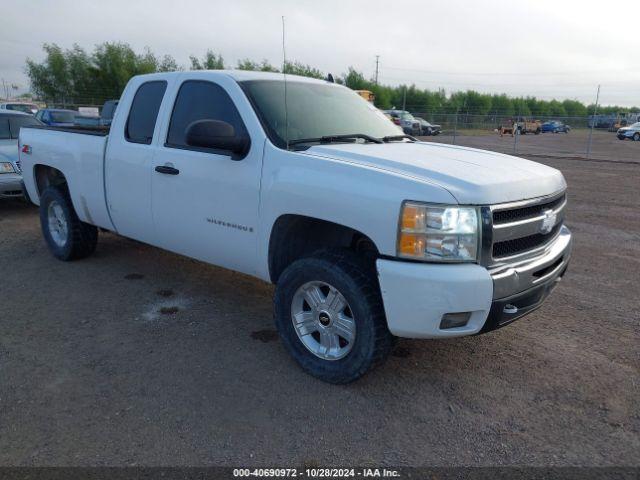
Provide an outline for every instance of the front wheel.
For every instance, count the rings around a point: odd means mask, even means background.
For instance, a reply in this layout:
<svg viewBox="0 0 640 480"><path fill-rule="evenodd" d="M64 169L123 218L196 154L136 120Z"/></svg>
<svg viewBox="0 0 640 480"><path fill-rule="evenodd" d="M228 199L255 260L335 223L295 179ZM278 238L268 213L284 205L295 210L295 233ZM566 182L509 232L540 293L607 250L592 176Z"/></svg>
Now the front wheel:
<svg viewBox="0 0 640 480"><path fill-rule="evenodd" d="M313 256L295 261L282 274L277 284L274 301L276 325L286 350L307 373L329 383L342 384L354 381L388 356L393 343L393 336L388 330L375 270L367 266L354 254L348 251L324 251Z"/></svg>
<svg viewBox="0 0 640 480"><path fill-rule="evenodd" d="M633 135L633 140L636 141L640 141L640 132L638 132Z"/></svg>
<svg viewBox="0 0 640 480"><path fill-rule="evenodd" d="M40 198L40 218L43 235L51 253L60 260L66 261L83 258L93 253L96 249L98 234L97 228L80 220L75 211L68 192L64 189L56 187L47 187Z"/></svg>

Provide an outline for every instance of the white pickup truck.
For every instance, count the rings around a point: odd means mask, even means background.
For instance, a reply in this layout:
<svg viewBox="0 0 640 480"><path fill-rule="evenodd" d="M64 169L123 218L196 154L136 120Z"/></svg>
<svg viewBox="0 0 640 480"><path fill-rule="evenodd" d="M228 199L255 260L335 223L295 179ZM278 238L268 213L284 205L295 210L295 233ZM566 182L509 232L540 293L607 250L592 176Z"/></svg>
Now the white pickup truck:
<svg viewBox="0 0 640 480"><path fill-rule="evenodd" d="M53 255L62 260L80 259L94 252L100 228L212 264L242 272L275 284L275 322L284 346L305 371L328 382L345 383L357 379L389 354L395 337L446 338L487 332L505 325L539 307L566 271L571 251L571 234L563 224L566 201L566 183L560 171L525 159L458 146L419 142L403 133L380 112L349 89L326 81L265 73L234 71L202 71L145 75L132 78L122 96L110 129L23 127L19 136L25 186L31 200L40 206L42 232Z"/></svg>

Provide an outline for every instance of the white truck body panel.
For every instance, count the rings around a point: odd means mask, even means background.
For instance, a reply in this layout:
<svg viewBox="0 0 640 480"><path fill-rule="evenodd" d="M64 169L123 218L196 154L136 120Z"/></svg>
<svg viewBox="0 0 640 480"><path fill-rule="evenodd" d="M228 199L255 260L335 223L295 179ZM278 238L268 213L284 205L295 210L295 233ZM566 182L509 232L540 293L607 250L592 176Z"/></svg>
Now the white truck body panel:
<svg viewBox="0 0 640 480"><path fill-rule="evenodd" d="M493 282L486 268L473 264L441 265L400 262L388 260L377 260L377 266L386 315L392 321L388 322L390 330L395 336L421 338L443 338L477 334L484 324L490 309L493 292ZM465 326L440 330L440 323L444 314L455 312L471 312L470 320Z"/></svg>
<svg viewBox="0 0 640 480"><path fill-rule="evenodd" d="M359 144L349 144L318 146L310 147L309 152L328 157L381 169L439 185L453 195L457 203L469 205L494 204L508 202L514 199L527 199L539 197L563 190L567 186L559 170L532 161L503 154L465 147L427 142L415 143L390 143L383 145Z"/></svg>
<svg viewBox="0 0 640 480"><path fill-rule="evenodd" d="M513 156L456 146L422 143L348 144L315 145L303 151L290 151L273 145L238 81L255 78L282 79L280 75L245 72L206 71L165 73L132 78L122 95L108 137L34 128L22 128L20 143L31 147L33 153L21 156L25 184L31 199L38 204L40 194L34 173L37 165L53 167L64 174L75 210L82 221L197 259L271 281L269 261L269 245L274 224L284 215L297 215L323 220L354 229L371 239L380 255L377 266L389 329L397 335L412 337L460 336L479 332L486 319L493 300L493 281L486 267L476 264L448 265L400 261L396 255L399 216L402 203L408 200L439 204L490 205L548 196L567 188L561 173L552 168ZM250 135L251 147L242 160L233 162L228 155L166 147L166 138L179 86L189 79L215 83L227 91ZM126 142L124 135L129 109L140 84L159 79L168 82L150 145ZM438 328L443 313L472 311L468 325L445 332ZM153 170L159 166L172 166L180 171L179 176L163 175ZM543 259L541 266L557 261L557 257ZM323 82L297 78L301 82Z"/></svg>
<svg viewBox="0 0 640 480"><path fill-rule="evenodd" d="M78 217L83 221L110 230L115 230L110 218L105 200L104 179L104 155L107 142L107 136L95 135L73 135L62 131L26 128L20 132L20 145L37 145L37 155L20 155L23 163L23 179L30 198L34 203L39 204L39 194L34 175L34 165L52 166L65 173L71 194L71 198Z"/></svg>

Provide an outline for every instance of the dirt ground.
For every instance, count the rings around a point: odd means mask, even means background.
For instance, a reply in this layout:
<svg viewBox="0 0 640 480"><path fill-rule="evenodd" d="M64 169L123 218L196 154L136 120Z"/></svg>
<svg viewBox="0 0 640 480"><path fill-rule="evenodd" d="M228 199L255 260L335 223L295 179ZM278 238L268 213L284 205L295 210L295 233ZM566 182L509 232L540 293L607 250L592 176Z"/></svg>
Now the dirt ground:
<svg viewBox="0 0 640 480"><path fill-rule="evenodd" d="M569 184L568 224L575 234L574 258L565 279L541 309L508 327L487 335L446 341L401 340L387 363L356 383L346 386L330 386L304 374L284 351L274 331L271 309L272 288L254 279L200 263L110 234L102 234L96 255L83 261L62 264L49 254L40 235L37 210L15 201L0 201L0 267L2 274L0 326L0 465L134 465L321 466L530 465L640 465L640 297L638 290L640 263L640 165L555 158L538 160L563 170Z"/></svg>
<svg viewBox="0 0 640 480"><path fill-rule="evenodd" d="M556 134L551 133L519 135L515 138L509 135L501 136L491 131L471 130L460 130L454 139L451 130L435 137L420 137L424 140L449 143L519 155L574 157L585 158L589 141L589 129L575 129L566 134L562 133ZM592 134L589 158L607 160L640 163L640 143L629 140L622 141L617 138L615 133L595 129Z"/></svg>

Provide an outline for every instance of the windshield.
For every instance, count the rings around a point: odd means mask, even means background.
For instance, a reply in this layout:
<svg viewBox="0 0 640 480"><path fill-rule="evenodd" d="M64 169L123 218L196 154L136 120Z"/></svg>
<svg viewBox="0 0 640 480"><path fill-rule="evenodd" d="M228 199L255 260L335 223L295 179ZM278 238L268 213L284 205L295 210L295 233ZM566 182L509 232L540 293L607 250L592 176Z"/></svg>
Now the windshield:
<svg viewBox="0 0 640 480"><path fill-rule="evenodd" d="M75 118L76 114L70 111L53 111L49 113L52 121L58 123L74 123Z"/></svg>
<svg viewBox="0 0 640 480"><path fill-rule="evenodd" d="M273 143L284 149L288 135L288 141L338 135L363 134L378 138L389 136L396 136L402 133L383 113L350 89L333 84L323 84L291 81L286 83L287 93L286 97L288 128L285 128L285 110L284 81L256 80L240 82Z"/></svg>
<svg viewBox="0 0 640 480"><path fill-rule="evenodd" d="M632 123L631 128L640 128L640 122L637 122L633 124Z"/></svg>
<svg viewBox="0 0 640 480"><path fill-rule="evenodd" d="M37 109L37 107L33 105L25 104L7 104L6 107L7 110L19 111L20 112L32 114L33 113L33 109Z"/></svg>

